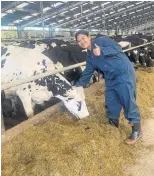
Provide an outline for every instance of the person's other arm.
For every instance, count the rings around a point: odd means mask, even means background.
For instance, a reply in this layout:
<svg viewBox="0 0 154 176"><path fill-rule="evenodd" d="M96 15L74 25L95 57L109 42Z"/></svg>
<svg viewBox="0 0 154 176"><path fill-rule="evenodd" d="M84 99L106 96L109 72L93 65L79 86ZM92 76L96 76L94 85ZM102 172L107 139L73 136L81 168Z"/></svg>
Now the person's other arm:
<svg viewBox="0 0 154 176"><path fill-rule="evenodd" d="M109 45L104 47L100 46L101 50L101 53L102 57L107 56L111 56L115 55L119 53L122 53L123 52L120 46L121 45L119 45L111 40L111 39L106 38L104 41L102 38L102 43L105 42L111 43Z"/></svg>

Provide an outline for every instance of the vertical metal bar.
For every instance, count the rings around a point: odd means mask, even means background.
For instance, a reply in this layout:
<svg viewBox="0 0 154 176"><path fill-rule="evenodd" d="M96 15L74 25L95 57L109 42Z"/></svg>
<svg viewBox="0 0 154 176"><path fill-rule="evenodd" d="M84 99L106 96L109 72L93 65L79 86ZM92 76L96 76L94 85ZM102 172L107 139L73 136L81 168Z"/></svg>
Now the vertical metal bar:
<svg viewBox="0 0 154 176"><path fill-rule="evenodd" d="M5 130L4 120L2 110L1 112L1 132L3 133Z"/></svg>
<svg viewBox="0 0 154 176"><path fill-rule="evenodd" d="M17 27L17 34L19 40L21 37L21 28L19 24Z"/></svg>
<svg viewBox="0 0 154 176"><path fill-rule="evenodd" d="M43 9L43 3L44 2L40 1L40 5L41 15L42 24L43 32L43 38L45 34L44 31L44 21L43 16L44 18Z"/></svg>
<svg viewBox="0 0 154 176"><path fill-rule="evenodd" d="M81 24L83 24L83 12L82 5L80 5L81 13Z"/></svg>
<svg viewBox="0 0 154 176"><path fill-rule="evenodd" d="M103 13L104 19L103 19L104 31L106 30L106 25L105 22L106 24L105 13L105 9L103 4Z"/></svg>

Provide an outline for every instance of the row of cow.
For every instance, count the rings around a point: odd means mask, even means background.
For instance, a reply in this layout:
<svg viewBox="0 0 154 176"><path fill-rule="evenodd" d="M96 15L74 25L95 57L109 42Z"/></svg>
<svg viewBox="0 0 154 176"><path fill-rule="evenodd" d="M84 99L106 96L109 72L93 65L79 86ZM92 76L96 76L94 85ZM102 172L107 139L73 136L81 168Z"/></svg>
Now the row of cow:
<svg viewBox="0 0 154 176"><path fill-rule="evenodd" d="M131 62L135 64L135 68L138 68L140 65L144 67L153 67L153 63L152 59L154 59L154 45L149 45L144 47L140 47L126 52L125 53L128 57ZM109 37L118 43L119 43L123 50L124 50L141 45L154 41L154 36L150 34L144 35L140 33L141 34L133 34L129 36L125 36L119 35L115 36L111 36ZM103 35L99 34L96 37L96 38L101 36Z"/></svg>
<svg viewBox="0 0 154 176"><path fill-rule="evenodd" d="M84 62L86 57L87 51L78 47L77 45L73 45L66 41L54 39L42 39L44 40L36 41L19 42L15 45L3 46L1 49L1 54L2 58L1 65L2 76L1 83L6 84L18 80L33 76L42 73L50 71L78 63ZM34 106L39 105L44 106L44 102L51 101L55 97L56 97L64 102L66 106L73 102L73 107L76 107L76 114L81 113L81 108L78 109L80 103L73 98L69 93L73 91L72 86L78 81L81 76L82 72L84 68L79 66L78 68L72 69L59 74L53 75L37 80L17 86L2 92L2 107L3 113L5 117L10 117L15 114L17 114L17 109L18 105L17 98L21 101L25 113L28 118L34 115ZM144 66L151 66L151 60L153 57L154 50L152 44L148 49L144 48L140 48L129 52L127 54L130 60L136 64L140 64ZM119 43L123 49L142 44L146 42L146 41L137 37L136 37L134 41L134 36L130 36L121 39L117 37L112 39ZM98 80L98 75L96 71L91 79L91 83L92 83ZM150 58L150 63L149 60L147 58ZM87 106L82 106L85 108ZM83 104L85 105L85 101ZM136 43L132 42L135 41Z"/></svg>

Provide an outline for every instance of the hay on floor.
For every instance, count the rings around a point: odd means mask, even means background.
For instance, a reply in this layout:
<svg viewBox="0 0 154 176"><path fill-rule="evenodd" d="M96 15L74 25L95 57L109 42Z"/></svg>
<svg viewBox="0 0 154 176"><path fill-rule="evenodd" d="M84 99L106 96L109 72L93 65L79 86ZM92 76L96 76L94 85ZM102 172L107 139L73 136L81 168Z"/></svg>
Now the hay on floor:
<svg viewBox="0 0 154 176"><path fill-rule="evenodd" d="M128 164L133 164L138 156L138 152L142 147L142 140L133 146L128 146L124 142L130 132L127 121L123 118L123 114L121 114L120 124L120 128L118 129L108 125L105 112L104 89L104 82L102 81L93 85L89 88L85 90L87 103L90 116L84 120L76 121L72 120L67 113L63 114L58 113L53 115L58 117L56 119L45 122L45 123L29 127L24 133L16 137L16 138L2 146L2 175L5 176L124 176L124 170ZM142 121L143 123L145 119L152 117L149 110L150 107L154 107L154 68L141 68L136 71L137 79L137 102L141 111Z"/></svg>

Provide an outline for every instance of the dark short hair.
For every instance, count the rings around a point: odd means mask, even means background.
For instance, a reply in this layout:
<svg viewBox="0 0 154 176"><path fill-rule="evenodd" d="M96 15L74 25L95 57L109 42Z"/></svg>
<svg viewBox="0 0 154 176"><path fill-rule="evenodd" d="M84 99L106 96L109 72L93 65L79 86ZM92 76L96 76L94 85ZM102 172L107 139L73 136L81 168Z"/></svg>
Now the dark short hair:
<svg viewBox="0 0 154 176"><path fill-rule="evenodd" d="M75 38L77 42L77 37L79 34L83 34L84 35L89 36L89 33L87 31L83 30L79 30L77 33L76 31Z"/></svg>

